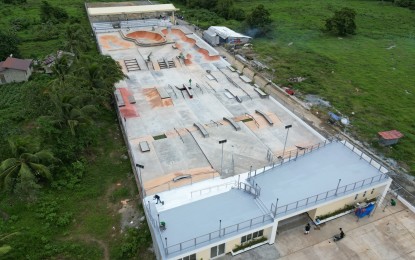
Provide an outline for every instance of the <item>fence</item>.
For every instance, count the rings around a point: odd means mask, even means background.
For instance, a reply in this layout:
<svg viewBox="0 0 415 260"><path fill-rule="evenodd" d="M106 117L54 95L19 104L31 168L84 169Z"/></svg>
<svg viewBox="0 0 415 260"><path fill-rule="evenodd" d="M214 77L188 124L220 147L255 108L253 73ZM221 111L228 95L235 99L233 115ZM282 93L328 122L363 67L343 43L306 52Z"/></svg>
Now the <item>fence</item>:
<svg viewBox="0 0 415 260"><path fill-rule="evenodd" d="M312 196L295 202L291 203L278 207L277 202L274 206L274 203L271 204L271 211L274 216L275 217L286 214L290 211L294 212L299 208L303 208L306 206L318 203L318 202L326 200L330 198L336 197L337 195L341 195L361 188L364 186L368 186L374 183L381 182L382 180L389 179L388 175L384 173L380 174L382 175L372 177L339 187L335 189Z"/></svg>
<svg viewBox="0 0 415 260"><path fill-rule="evenodd" d="M194 191L191 192L191 199L192 197L197 195L200 196L212 192L210 191L215 190L217 191L221 189L221 188L226 189L229 187L227 186L236 187L237 184L236 181L232 181L230 182L225 183L218 185L217 185L202 189Z"/></svg>
<svg viewBox="0 0 415 260"><path fill-rule="evenodd" d="M345 146L360 156L360 159L364 159L366 161L371 165L376 168L381 172L383 173L387 173L389 171L378 162L369 156L364 153L353 145L345 140L340 142L344 144L344 146Z"/></svg>
<svg viewBox="0 0 415 260"><path fill-rule="evenodd" d="M167 246L167 238L165 238L166 245L165 250L166 255L178 252L205 243L210 244L212 240L219 240L229 235L240 232L250 230L253 226L258 226L264 223L269 222L269 223L273 222L273 218L268 214L266 214L261 216L253 218L249 220L241 222L240 223L225 227L201 236L196 237L180 243L169 246Z"/></svg>

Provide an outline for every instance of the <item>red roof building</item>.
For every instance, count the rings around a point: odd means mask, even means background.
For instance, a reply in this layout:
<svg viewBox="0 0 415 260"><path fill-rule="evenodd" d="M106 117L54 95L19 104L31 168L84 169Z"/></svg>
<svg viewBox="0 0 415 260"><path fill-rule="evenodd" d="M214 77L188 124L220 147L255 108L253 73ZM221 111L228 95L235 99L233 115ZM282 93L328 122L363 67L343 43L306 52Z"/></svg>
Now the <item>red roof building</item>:
<svg viewBox="0 0 415 260"><path fill-rule="evenodd" d="M378 132L379 138L380 143L384 145L389 145L396 144L400 138L402 138L404 135L398 131L396 130L389 130L391 131Z"/></svg>
<svg viewBox="0 0 415 260"><path fill-rule="evenodd" d="M32 60L30 59L19 59L11 57L9 57L4 61L0 62L0 84L10 83L14 82L18 82L27 81L31 74L32 70Z"/></svg>

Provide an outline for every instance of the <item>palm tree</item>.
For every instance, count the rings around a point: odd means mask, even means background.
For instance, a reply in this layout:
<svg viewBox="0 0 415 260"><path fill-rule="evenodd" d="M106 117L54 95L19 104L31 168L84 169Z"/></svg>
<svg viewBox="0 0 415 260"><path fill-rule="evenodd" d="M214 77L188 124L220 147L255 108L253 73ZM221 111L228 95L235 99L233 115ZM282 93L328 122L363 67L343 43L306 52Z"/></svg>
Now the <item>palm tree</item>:
<svg viewBox="0 0 415 260"><path fill-rule="evenodd" d="M66 36L67 40L65 45L68 50L73 53L78 57L82 51L86 51L89 50L89 43L90 43L87 32L84 31L82 27L78 24L71 24L73 25L69 25L66 29Z"/></svg>
<svg viewBox="0 0 415 260"><path fill-rule="evenodd" d="M42 118L49 120L55 125L59 126L59 128L69 127L69 128L73 136L76 134L76 128L83 124L88 124L92 123L92 115L98 111L94 105L86 104L85 100L85 96L80 95L78 96L71 96L67 94L61 94L57 91L50 94L51 100L55 107L54 114L50 116L43 116Z"/></svg>
<svg viewBox="0 0 415 260"><path fill-rule="evenodd" d="M52 153L46 150L35 149L38 151L33 153L26 151L25 147L20 145L15 141L9 139L9 143L13 156L14 157L6 159L0 163L0 185L4 186L13 190L15 184L19 181L36 181L41 179L51 181L52 179L52 175L50 171L51 166L59 161Z"/></svg>

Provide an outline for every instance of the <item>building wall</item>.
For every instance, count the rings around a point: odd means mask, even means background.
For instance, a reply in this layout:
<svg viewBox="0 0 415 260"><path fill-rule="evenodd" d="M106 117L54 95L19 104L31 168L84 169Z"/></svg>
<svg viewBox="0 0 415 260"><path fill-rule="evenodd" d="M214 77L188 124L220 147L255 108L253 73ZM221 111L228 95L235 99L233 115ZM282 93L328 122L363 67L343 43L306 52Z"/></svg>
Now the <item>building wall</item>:
<svg viewBox="0 0 415 260"><path fill-rule="evenodd" d="M225 242L225 254L229 253L234 249L236 245L240 245L241 243L241 239L242 235L237 238ZM203 260L207 260L211 259L210 256L210 248L208 248L197 253L196 255L196 259L198 260L203 259ZM272 227L270 227L264 229L264 236L269 239L271 235ZM248 234L251 233L251 234L257 231L262 229L257 229L249 232Z"/></svg>
<svg viewBox="0 0 415 260"><path fill-rule="evenodd" d="M371 194L371 192L373 188L366 190L366 194L364 198L363 195L365 191L360 191L359 193L355 193L350 196L346 198L332 203L325 206L314 209L315 210L308 211L309 216L311 217L314 221L317 216L324 215L342 208L346 205L349 205L364 202L366 198L367 199L377 198L376 197L382 194L382 193L385 188L385 186L380 186L382 187L375 188L373 192L373 194ZM355 195L358 195L357 199L355 200Z"/></svg>
<svg viewBox="0 0 415 260"><path fill-rule="evenodd" d="M11 69L6 69L6 70L0 73L0 74L4 75L4 77L6 81L6 83L18 82L27 81L31 74L31 69L29 69L26 71L17 70ZM1 81L0 84L2 84Z"/></svg>

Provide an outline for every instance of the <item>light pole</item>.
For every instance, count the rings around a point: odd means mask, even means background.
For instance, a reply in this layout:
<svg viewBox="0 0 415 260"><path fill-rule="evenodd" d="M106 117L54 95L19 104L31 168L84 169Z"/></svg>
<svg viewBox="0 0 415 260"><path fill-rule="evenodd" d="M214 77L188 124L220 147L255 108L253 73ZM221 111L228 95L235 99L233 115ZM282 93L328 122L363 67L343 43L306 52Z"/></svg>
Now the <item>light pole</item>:
<svg viewBox="0 0 415 260"><path fill-rule="evenodd" d="M138 177L140 184L142 192L142 194L144 199L145 193L143 182L142 180L141 169L144 169L144 166L139 164L135 164L135 165L138 169Z"/></svg>
<svg viewBox="0 0 415 260"><path fill-rule="evenodd" d="M221 171L220 172L222 176L223 159L223 153L224 143L228 142L227 141L225 138L224 140L220 140L219 143L220 144L222 144L222 149L221 164Z"/></svg>
<svg viewBox="0 0 415 260"><path fill-rule="evenodd" d="M284 155L286 147L287 139L288 139L289 129L293 126L291 125L287 125L286 124L285 129L287 129L287 131L285 141L283 151L282 158L284 161Z"/></svg>

